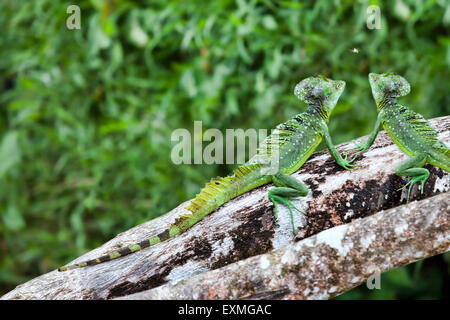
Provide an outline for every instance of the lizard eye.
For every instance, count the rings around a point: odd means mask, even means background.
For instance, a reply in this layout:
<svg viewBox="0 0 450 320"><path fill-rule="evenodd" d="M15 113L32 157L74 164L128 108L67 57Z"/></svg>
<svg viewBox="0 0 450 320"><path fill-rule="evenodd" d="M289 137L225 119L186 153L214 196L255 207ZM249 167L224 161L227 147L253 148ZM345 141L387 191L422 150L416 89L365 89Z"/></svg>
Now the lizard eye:
<svg viewBox="0 0 450 320"><path fill-rule="evenodd" d="M336 83L336 88L339 89L342 85L338 83L337 85Z"/></svg>

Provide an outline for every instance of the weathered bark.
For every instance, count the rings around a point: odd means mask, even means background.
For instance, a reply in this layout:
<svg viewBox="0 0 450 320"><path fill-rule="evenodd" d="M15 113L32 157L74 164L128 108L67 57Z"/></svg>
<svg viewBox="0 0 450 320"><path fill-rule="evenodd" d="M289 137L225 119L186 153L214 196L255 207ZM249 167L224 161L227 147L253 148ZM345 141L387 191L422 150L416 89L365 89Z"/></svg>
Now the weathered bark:
<svg viewBox="0 0 450 320"><path fill-rule="evenodd" d="M374 276L391 269L450 250L450 197L445 193L430 198L377 213L371 216L329 229L291 245L229 265L219 269L200 274L176 283L171 283L149 290L126 296L121 299L308 299L325 299L333 297L350 289Z"/></svg>
<svg viewBox="0 0 450 320"><path fill-rule="evenodd" d="M338 166L325 150L314 154L294 176L307 184L311 191L308 196L294 203L308 213L306 219L300 214L296 215L296 224L299 228L297 238L293 238L288 211L279 205L279 220L274 218L272 205L267 196L267 191L272 185L263 186L228 202L183 234L150 248L106 263L67 272L52 271L21 285L1 298L6 299L105 299L119 297L161 286L166 283L188 278L195 274L223 267L229 264L285 246L297 246L293 240L301 240L327 229L369 216L381 210L397 207L406 201L406 191L396 191L405 184L405 180L395 175L395 168L407 158L385 133L381 132L372 147L354 162L361 165L350 172ZM168 227L180 213L189 213L184 208L188 203L184 203L165 215L124 232L102 246L80 257L71 263L78 262L96 257L125 245L140 241L160 232ZM450 175L439 168L427 165L431 174L425 186L423 194L414 187L408 209L401 209L409 211L416 205L411 201L424 199L449 191ZM430 120L431 125L439 132L439 138L446 143L450 144L450 116ZM355 146L351 141L337 147L340 152L348 151ZM293 289L289 295L299 297ZM170 286L165 286L160 290L166 290ZM447 224L443 230L448 233ZM336 262L328 261L330 266Z"/></svg>

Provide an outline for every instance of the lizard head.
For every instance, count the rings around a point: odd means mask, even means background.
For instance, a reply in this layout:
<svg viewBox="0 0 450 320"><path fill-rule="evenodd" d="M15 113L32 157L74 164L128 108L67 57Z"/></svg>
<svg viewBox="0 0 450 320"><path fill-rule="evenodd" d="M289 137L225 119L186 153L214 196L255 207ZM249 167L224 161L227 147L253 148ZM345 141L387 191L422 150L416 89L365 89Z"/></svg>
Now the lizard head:
<svg viewBox="0 0 450 320"><path fill-rule="evenodd" d="M297 97L301 100L308 104L313 105L318 105L328 114L330 114L337 102L345 87L345 81L339 80L334 80L326 78L322 76L316 77L310 77L303 80L296 85L294 92Z"/></svg>
<svg viewBox="0 0 450 320"><path fill-rule="evenodd" d="M395 98L400 97L406 95L410 92L410 86L407 80L400 76L392 73L387 73L381 74L369 73L369 80L373 96L376 101L382 100L384 97Z"/></svg>

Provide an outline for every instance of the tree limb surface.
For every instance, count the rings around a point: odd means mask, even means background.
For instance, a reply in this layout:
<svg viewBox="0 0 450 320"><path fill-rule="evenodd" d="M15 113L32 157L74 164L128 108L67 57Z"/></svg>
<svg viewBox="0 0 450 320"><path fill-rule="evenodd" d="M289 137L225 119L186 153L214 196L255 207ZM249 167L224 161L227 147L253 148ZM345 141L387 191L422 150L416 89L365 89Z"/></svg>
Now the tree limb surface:
<svg viewBox="0 0 450 320"><path fill-rule="evenodd" d="M295 214L295 218L298 234L294 237L287 209L279 205L279 219L274 218L272 202L266 197L271 184L253 190L226 203L184 233L157 245L118 259L97 265L65 272L53 271L26 282L5 295L1 299L109 299L127 296L133 298L221 299L240 298L328 298L359 284L375 273L384 271L449 250L449 197L450 175L441 169L430 165L424 166L431 172L422 194L416 185L412 190L408 207L402 206L406 201L406 190L398 191L407 181L395 174L395 168L408 158L383 131L378 136L372 147L356 159L355 163L362 166L348 171L337 165L326 150L315 153L293 176L303 181L310 189L308 196L293 203L308 215ZM137 226L120 234L100 247L74 260L71 264L94 258L127 245L141 241L166 229L179 215L188 213L185 202L165 215ZM440 140L450 145L450 116L430 120L430 124L438 131ZM355 147L353 142L338 145L339 152L343 153ZM358 140L362 143L367 137Z"/></svg>
<svg viewBox="0 0 450 320"><path fill-rule="evenodd" d="M231 264L222 268L197 275L175 283L171 283L149 290L129 295L119 299L303 299L325 299L333 297L348 290L370 278L388 270L426 258L432 255L447 252L450 248L450 197L444 193L430 198L377 213L371 216L326 230L306 239L273 251Z"/></svg>

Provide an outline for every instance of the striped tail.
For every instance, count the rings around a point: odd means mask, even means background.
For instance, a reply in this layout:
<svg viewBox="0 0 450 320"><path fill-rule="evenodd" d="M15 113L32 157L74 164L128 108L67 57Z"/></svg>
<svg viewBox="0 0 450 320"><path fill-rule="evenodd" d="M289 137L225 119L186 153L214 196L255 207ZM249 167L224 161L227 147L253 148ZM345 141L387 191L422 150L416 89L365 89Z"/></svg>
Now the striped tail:
<svg viewBox="0 0 450 320"><path fill-rule="evenodd" d="M98 264L118 258L135 252L164 241L177 235L183 232L202 219L217 208L229 200L258 186L262 185L270 181L270 177L263 177L259 172L261 165L256 164L252 165L244 165L237 168L233 173L233 175L221 178L212 179L201 191L186 209L193 213L180 215L170 227L161 233L141 242L125 247L102 256L98 258L59 268L58 271L65 271Z"/></svg>
<svg viewBox="0 0 450 320"><path fill-rule="evenodd" d="M84 267L98 264L118 258L132 253L141 250L145 248L156 244L168 239L169 237L169 230L165 230L165 231L159 234L141 242L125 247L107 254L95 259L89 260L76 264L71 265L64 267L58 268L59 272L75 269Z"/></svg>

